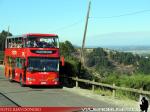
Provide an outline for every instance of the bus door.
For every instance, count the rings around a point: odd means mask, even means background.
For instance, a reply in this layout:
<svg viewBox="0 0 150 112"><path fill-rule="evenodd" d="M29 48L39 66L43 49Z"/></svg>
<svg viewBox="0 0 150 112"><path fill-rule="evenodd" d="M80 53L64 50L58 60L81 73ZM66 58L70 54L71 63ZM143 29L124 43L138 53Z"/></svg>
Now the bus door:
<svg viewBox="0 0 150 112"><path fill-rule="evenodd" d="M20 76L23 76L24 74L24 59L20 58L16 58L16 62L15 73L15 79L18 81L20 81Z"/></svg>

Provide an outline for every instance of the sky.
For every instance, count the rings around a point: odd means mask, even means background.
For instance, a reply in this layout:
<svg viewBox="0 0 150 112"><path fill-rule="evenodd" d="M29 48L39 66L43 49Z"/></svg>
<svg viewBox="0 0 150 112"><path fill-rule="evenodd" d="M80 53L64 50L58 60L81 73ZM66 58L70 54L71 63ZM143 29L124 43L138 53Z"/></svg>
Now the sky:
<svg viewBox="0 0 150 112"><path fill-rule="evenodd" d="M14 35L18 35L28 33L51 33L58 34L61 42L67 40L71 41L74 45L81 46L83 37L84 29L89 0L0 0L0 31L5 30L10 26L10 32ZM86 39L85 46L109 46L132 45L150 45L150 0L91 0L91 7Z"/></svg>

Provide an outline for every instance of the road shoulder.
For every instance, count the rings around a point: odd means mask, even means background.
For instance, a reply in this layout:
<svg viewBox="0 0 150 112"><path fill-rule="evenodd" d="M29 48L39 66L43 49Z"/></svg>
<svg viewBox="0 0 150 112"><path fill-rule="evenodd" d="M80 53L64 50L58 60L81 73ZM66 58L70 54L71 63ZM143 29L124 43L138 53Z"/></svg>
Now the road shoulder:
<svg viewBox="0 0 150 112"><path fill-rule="evenodd" d="M115 98L113 98L110 96L101 96L100 94L96 94L94 93L90 90L83 89L74 87L75 88L68 88L64 87L63 89L67 91L72 92L76 94L78 94L82 96L88 97L96 100L100 100L110 104L114 104L120 107L135 108L139 108L139 102L132 100L129 99L123 100Z"/></svg>

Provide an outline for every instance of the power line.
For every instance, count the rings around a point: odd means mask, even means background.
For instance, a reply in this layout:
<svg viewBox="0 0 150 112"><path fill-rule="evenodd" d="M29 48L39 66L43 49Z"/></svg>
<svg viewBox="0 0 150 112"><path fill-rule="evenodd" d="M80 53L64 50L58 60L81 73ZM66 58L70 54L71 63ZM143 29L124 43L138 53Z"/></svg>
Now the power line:
<svg viewBox="0 0 150 112"><path fill-rule="evenodd" d="M128 16L134 15L147 12L150 12L150 9L146 9L148 10L143 10L129 13L117 15L112 16L98 17L89 17L92 19L106 19L109 18L107 19L111 18L115 18L119 17Z"/></svg>
<svg viewBox="0 0 150 112"><path fill-rule="evenodd" d="M89 19L105 19L116 18L125 16L129 16L138 14L143 13L150 12L150 9L146 9L148 10L143 10L129 13L117 15L112 16L98 17L89 17ZM61 27L51 31L52 32L65 30L75 26L84 21L82 20L78 20L80 21L77 21L71 24Z"/></svg>
<svg viewBox="0 0 150 112"><path fill-rule="evenodd" d="M84 20L81 20L77 21L73 23L66 26L61 27L51 31L52 32L63 30L73 27L77 25L83 21Z"/></svg>

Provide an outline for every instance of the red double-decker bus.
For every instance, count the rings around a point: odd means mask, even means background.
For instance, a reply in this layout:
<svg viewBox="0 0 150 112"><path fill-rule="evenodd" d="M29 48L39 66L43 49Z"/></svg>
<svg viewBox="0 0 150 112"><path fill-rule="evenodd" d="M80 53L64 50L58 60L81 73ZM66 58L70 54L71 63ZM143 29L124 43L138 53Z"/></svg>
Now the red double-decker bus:
<svg viewBox="0 0 150 112"><path fill-rule="evenodd" d="M59 46L59 40L57 35L53 34L23 34L25 35L13 36L9 36L6 38L5 49L5 57L4 61L5 65L5 75L9 80L10 81L15 81L20 82L21 87L22 86L27 85L60 85L59 78L59 65L60 61ZM62 60L62 66L64 63L63 58Z"/></svg>

